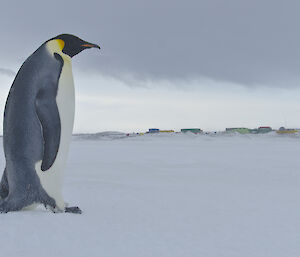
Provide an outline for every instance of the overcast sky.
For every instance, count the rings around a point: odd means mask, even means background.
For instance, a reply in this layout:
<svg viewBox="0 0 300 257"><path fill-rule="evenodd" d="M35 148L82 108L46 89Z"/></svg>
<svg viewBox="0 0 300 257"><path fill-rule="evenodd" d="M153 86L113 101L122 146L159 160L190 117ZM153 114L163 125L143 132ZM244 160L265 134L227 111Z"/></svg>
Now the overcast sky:
<svg viewBox="0 0 300 257"><path fill-rule="evenodd" d="M75 132L93 132L107 130L138 131L148 127L175 128L194 126L213 130L223 129L228 126L253 126L266 125L277 126L284 125L300 127L299 113L300 87L300 5L300 1L252 0L220 0L176 1L172 0L132 1L51 1L45 2L28 0L17 4L13 1L2 3L0 14L1 37L0 60L0 88L2 93L0 104L2 112L10 85L15 73L27 57L46 40L61 33L72 33L88 41L100 44L102 51L88 50L73 58L73 66L77 96Z"/></svg>

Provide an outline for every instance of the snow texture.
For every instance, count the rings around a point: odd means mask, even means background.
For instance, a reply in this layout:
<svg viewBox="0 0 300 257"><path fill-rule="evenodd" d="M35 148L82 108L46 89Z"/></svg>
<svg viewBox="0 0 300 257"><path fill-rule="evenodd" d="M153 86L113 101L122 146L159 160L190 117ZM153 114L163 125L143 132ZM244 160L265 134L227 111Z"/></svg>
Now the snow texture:
<svg viewBox="0 0 300 257"><path fill-rule="evenodd" d="M0 256L7 257L15 256L32 257L39 256L102 257L273 257L278 256L295 257L300 255L300 188L299 184L300 164L299 158L300 138L296 136L279 136L273 133L265 135L219 135L167 134L126 137L116 133L116 137L108 133L107 135L86 138L79 135L73 138L66 175L64 190L65 199L71 206L78 205L83 211L83 215L67 214L54 214L41 207L34 211L24 211L0 215ZM1 168L4 169L4 157L1 151Z"/></svg>

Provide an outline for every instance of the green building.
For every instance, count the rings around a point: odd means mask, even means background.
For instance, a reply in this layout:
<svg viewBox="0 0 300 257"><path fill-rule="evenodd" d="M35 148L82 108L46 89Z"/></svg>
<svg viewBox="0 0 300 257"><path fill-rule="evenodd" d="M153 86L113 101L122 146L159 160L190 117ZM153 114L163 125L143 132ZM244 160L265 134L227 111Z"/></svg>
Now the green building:
<svg viewBox="0 0 300 257"><path fill-rule="evenodd" d="M226 132L232 133L236 132L241 134L245 134L250 133L250 129L246 128L226 128Z"/></svg>
<svg viewBox="0 0 300 257"><path fill-rule="evenodd" d="M272 128L268 126L263 126L265 127L259 127L258 129L258 133L268 133L272 131Z"/></svg>
<svg viewBox="0 0 300 257"><path fill-rule="evenodd" d="M250 133L253 134L258 134L258 129L256 128L254 129L250 129Z"/></svg>
<svg viewBox="0 0 300 257"><path fill-rule="evenodd" d="M181 129L181 132L184 133L190 132L196 134L202 133L203 131L199 128L189 128L187 129Z"/></svg>

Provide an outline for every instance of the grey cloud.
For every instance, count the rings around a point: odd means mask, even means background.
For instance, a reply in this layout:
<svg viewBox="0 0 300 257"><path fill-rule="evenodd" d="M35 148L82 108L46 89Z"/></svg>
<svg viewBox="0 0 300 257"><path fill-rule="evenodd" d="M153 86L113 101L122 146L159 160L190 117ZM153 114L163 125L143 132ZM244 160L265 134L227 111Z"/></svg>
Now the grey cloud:
<svg viewBox="0 0 300 257"><path fill-rule="evenodd" d="M19 4L17 9L14 2L7 2L3 4L0 17L0 24L7 28L2 34L2 42L3 46L0 50L0 55L3 61L19 65L45 40L57 34L64 32L73 33L87 40L100 44L102 48L101 53L95 52L86 52L74 58L74 66L82 70L92 70L106 74L119 76L127 73L142 78L183 79L201 77L205 77L251 85L260 84L288 86L296 86L300 78L300 35L299 30L300 18L299 14L300 6L300 1L256 0L249 1L239 0L215 0L181 1L171 0L133 1L91 0L87 2L78 1L51 1L52 5L47 7L42 3L29 0Z"/></svg>

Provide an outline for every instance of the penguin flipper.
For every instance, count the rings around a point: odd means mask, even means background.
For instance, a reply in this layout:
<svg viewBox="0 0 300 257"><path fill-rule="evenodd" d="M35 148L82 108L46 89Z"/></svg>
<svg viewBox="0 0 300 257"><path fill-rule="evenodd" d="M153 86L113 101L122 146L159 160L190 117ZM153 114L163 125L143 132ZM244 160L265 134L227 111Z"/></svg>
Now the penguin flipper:
<svg viewBox="0 0 300 257"><path fill-rule="evenodd" d="M38 94L36 101L36 112L41 124L44 143L44 149L41 170L44 171L48 170L53 164L56 158L60 144L61 126L59 113L55 98L55 96L53 96L44 90L41 90Z"/></svg>

